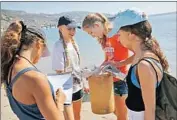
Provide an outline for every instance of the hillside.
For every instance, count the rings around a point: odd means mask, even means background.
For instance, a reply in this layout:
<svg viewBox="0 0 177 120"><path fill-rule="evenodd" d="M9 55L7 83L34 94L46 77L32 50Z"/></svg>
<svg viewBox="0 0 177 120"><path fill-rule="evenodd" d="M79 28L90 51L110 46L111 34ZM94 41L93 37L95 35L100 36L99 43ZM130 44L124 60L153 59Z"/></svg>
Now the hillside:
<svg viewBox="0 0 177 120"><path fill-rule="evenodd" d="M1 10L1 29L2 29L6 28L9 24L11 22L15 20L19 20L19 19L24 21L26 24L31 25L38 25L42 27L45 26L56 26L57 22L59 17L63 15L68 15L75 19L78 23L82 23L81 22L86 15L90 13L91 12L81 11L65 12L57 14L49 14L39 13L41 14L28 13L24 11L19 11L5 10ZM112 16L109 14L108 14L104 14L108 17Z"/></svg>

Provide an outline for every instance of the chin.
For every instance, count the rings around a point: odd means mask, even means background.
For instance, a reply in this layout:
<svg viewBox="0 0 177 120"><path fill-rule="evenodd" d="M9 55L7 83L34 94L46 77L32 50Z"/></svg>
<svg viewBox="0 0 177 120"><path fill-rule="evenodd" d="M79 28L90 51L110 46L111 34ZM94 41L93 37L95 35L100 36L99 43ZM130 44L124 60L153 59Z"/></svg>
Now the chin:
<svg viewBox="0 0 177 120"><path fill-rule="evenodd" d="M123 47L128 48L128 46L124 44L123 44L120 42Z"/></svg>

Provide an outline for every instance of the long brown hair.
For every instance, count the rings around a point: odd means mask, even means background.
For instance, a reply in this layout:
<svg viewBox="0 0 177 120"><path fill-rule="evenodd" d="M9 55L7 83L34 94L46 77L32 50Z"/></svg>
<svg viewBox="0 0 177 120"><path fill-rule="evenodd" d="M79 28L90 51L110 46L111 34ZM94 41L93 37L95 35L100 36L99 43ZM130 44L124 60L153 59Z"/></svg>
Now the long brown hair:
<svg viewBox="0 0 177 120"><path fill-rule="evenodd" d="M132 25L121 27L120 30L128 31L138 36L142 41L142 49L144 50L148 50L152 51L155 55L157 55L164 70L164 71L168 72L169 65L167 60L162 51L158 42L155 37L154 37L150 34L152 34L152 28L149 22L148 21L145 21Z"/></svg>
<svg viewBox="0 0 177 120"><path fill-rule="evenodd" d="M29 31L23 23L22 21L18 21L11 23L1 38L1 43L0 41L1 47L1 83L4 83L8 79L7 75L8 77L9 70L11 66L17 59L16 55L19 55L21 51L27 50L30 46L31 48L32 43L37 40L41 40L41 37L38 37L40 36L34 33ZM24 46L26 47L23 47Z"/></svg>
<svg viewBox="0 0 177 120"><path fill-rule="evenodd" d="M88 28L93 26L95 22L101 22L103 24L107 34L112 28L112 26L108 19L107 19L105 15L98 13L93 13L88 15L84 18L84 19L82 23L82 27L84 28ZM103 35L103 38L98 38L98 42L101 44L102 48L104 48L106 44L106 42L107 36L105 35Z"/></svg>

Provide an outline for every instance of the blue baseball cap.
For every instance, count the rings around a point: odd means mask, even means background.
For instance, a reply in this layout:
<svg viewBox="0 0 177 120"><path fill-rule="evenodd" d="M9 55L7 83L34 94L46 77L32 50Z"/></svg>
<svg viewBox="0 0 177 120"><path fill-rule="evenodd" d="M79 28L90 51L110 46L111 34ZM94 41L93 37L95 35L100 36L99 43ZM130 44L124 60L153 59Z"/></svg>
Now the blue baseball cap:
<svg viewBox="0 0 177 120"><path fill-rule="evenodd" d="M133 25L138 23L141 22L148 20L147 15L143 12L135 8L133 9L127 9L118 13L113 20L112 25L113 23L113 29L108 33L108 37L112 37L113 36L118 32L120 28L124 26Z"/></svg>

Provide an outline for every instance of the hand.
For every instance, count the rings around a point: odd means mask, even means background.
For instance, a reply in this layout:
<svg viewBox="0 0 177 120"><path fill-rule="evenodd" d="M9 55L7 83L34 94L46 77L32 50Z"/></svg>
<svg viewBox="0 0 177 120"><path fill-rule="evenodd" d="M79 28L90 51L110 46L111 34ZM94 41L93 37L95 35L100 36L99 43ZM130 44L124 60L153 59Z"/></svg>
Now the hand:
<svg viewBox="0 0 177 120"><path fill-rule="evenodd" d="M116 65L116 67L120 67L125 66L121 63L123 62L117 62Z"/></svg>
<svg viewBox="0 0 177 120"><path fill-rule="evenodd" d="M59 88L58 90L57 88L56 95L55 99L57 107L62 111L64 110L64 106L63 105L66 99L66 97L64 93L63 93L61 88Z"/></svg>
<svg viewBox="0 0 177 120"><path fill-rule="evenodd" d="M85 87L83 89L86 94L88 94L90 91L90 89Z"/></svg>
<svg viewBox="0 0 177 120"><path fill-rule="evenodd" d="M102 66L111 65L115 66L116 65L116 61L112 60L105 62L102 64Z"/></svg>

